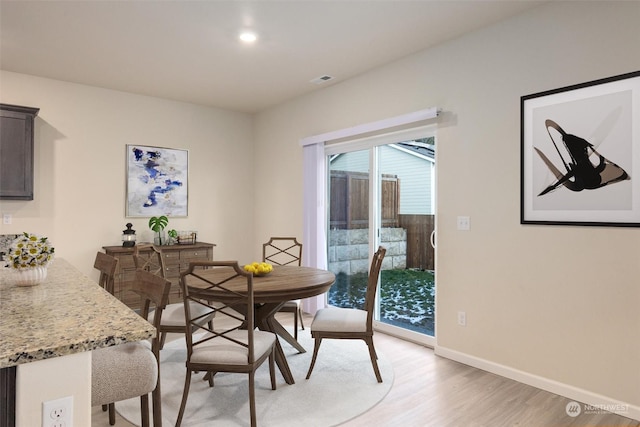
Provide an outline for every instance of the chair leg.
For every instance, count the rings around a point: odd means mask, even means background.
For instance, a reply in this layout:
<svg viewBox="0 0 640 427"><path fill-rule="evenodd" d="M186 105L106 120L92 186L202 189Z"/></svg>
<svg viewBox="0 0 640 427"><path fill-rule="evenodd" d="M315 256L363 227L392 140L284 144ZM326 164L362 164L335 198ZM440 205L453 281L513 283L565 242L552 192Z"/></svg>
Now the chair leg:
<svg viewBox="0 0 640 427"><path fill-rule="evenodd" d="M217 372L211 371L207 371L207 372L203 378L203 381L208 381L209 385L209 387L214 387L214 377L216 373Z"/></svg>
<svg viewBox="0 0 640 427"><path fill-rule="evenodd" d="M314 346L314 350L311 362L308 373L307 374L306 379L309 379L315 364L318 352L319 349L322 341L322 337L319 337L315 339Z"/></svg>
<svg viewBox="0 0 640 427"><path fill-rule="evenodd" d="M298 307L298 316L300 320L301 329L304 330L305 330L304 324L303 320L302 311L300 307Z"/></svg>
<svg viewBox="0 0 640 427"><path fill-rule="evenodd" d="M191 376L191 372L188 368L187 370L183 395L182 399L181 404L176 422L175 427L180 427L186 405L187 400L190 386Z"/></svg>
<svg viewBox="0 0 640 427"><path fill-rule="evenodd" d="M145 395L140 396L141 408L141 427L149 427L150 423L149 422L149 399L148 394L143 394Z"/></svg>
<svg viewBox="0 0 640 427"><path fill-rule="evenodd" d="M255 371L251 371L249 374L249 395L250 411L251 427L256 427L257 423L256 417L255 396Z"/></svg>
<svg viewBox="0 0 640 427"><path fill-rule="evenodd" d="M158 426L159 427L162 425L162 412L161 391L160 374L160 370L158 370L158 379L156 388L152 392L152 402L153 424L154 427Z"/></svg>
<svg viewBox="0 0 640 427"><path fill-rule="evenodd" d="M160 339L159 348L160 350L163 349L165 342L167 334L166 332L162 332L161 335Z"/></svg>
<svg viewBox="0 0 640 427"><path fill-rule="evenodd" d="M374 346L372 337L369 337L365 340L369 349L369 352L372 364L376 378L379 383L383 382L378 366L377 361L377 357L376 352Z"/></svg>
<svg viewBox="0 0 640 427"><path fill-rule="evenodd" d="M273 348L269 357L269 365L271 382L272 390L276 390L275 368L275 348Z"/></svg>
<svg viewBox="0 0 640 427"><path fill-rule="evenodd" d="M109 416L109 424L111 425L115 425L116 420L115 419L115 403L111 403L106 406L108 406Z"/></svg>
<svg viewBox="0 0 640 427"><path fill-rule="evenodd" d="M298 337L298 310L294 311L294 338L297 342Z"/></svg>

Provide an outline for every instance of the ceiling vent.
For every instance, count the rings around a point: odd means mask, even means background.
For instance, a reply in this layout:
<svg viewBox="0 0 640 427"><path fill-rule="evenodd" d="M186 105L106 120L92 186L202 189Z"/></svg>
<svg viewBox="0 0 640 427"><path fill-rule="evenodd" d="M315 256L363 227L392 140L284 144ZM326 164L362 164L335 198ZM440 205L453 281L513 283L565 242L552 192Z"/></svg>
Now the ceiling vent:
<svg viewBox="0 0 640 427"><path fill-rule="evenodd" d="M310 82L316 84L321 84L333 79L333 77L328 75L323 75L321 76L311 80Z"/></svg>

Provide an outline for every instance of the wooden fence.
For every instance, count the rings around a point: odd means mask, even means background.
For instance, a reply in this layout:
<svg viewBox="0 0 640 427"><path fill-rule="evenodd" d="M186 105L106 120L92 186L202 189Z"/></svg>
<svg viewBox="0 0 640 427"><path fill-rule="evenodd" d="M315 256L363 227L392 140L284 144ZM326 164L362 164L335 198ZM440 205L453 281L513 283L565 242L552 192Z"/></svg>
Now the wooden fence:
<svg viewBox="0 0 640 427"><path fill-rule="evenodd" d="M434 215L411 215L399 214L400 198L400 181L396 175L386 175L382 176L381 206L382 228L389 228L400 227L407 230L407 242L406 267L431 270L435 269L435 254L430 242L430 236L434 229ZM330 196L330 228L343 230L368 228L369 194L369 177L368 173L345 171L331 171Z"/></svg>
<svg viewBox="0 0 640 427"><path fill-rule="evenodd" d="M399 227L406 229L407 239L406 267L430 270L435 270L435 251L431 244L430 239L432 232L434 231L435 219L435 215L407 215L401 214L399 217Z"/></svg>
<svg viewBox="0 0 640 427"><path fill-rule="evenodd" d="M369 178L367 173L344 171L332 171L330 187L330 229L355 229L368 228L369 194ZM383 174L381 187L382 227L398 227L398 217L400 197L399 181L396 175Z"/></svg>

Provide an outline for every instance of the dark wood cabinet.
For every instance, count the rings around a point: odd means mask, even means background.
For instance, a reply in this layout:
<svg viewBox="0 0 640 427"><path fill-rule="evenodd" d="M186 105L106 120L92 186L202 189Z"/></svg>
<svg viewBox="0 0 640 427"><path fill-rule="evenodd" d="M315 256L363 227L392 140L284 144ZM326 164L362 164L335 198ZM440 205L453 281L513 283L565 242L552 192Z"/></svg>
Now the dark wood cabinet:
<svg viewBox="0 0 640 427"><path fill-rule="evenodd" d="M169 297L170 303L181 302L182 298L179 283L180 273L187 270L191 261L204 261L213 260L213 251L215 244L197 242L193 244L186 244L159 246L164 260L165 270L165 278L173 283ZM140 296L131 291L131 285L135 276L135 265L133 259L134 248L130 247L114 246L105 246L103 248L107 254L115 257L119 260L115 278L114 295L128 306L135 309L140 308ZM141 257L150 256L152 250L140 251Z"/></svg>
<svg viewBox="0 0 640 427"><path fill-rule="evenodd" d="M38 108L26 107L7 104L0 104L0 199L11 200L33 200L33 191L34 183L33 179L34 135L34 122L39 110Z"/></svg>

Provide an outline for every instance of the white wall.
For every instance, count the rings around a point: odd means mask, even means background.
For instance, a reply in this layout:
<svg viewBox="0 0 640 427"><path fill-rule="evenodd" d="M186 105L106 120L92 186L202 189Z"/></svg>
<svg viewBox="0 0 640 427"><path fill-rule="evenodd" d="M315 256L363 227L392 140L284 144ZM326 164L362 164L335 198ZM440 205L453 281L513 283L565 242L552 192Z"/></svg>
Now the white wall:
<svg viewBox="0 0 640 427"><path fill-rule="evenodd" d="M552 2L502 23L452 41L259 114L256 120L256 157L264 161L257 166L256 184L270 191L255 194L256 206L265 206L275 199L283 208L256 212L257 235L268 226L287 234L302 234L302 157L299 139L435 106L445 110L439 121L437 157L438 172L437 339L439 352L531 380L539 379L543 386L559 385L559 390L601 404L609 400L631 403L631 416L640 417L640 244L640 229L519 225L520 187L520 96L640 69L640 2ZM471 231L456 231L457 215L471 216ZM456 311L467 311L467 327L457 326Z"/></svg>
<svg viewBox="0 0 640 427"><path fill-rule="evenodd" d="M28 231L48 236L55 246L57 255L66 259L79 269L92 277L98 277L92 267L96 252L104 245L120 245L122 232L127 222L132 222L140 241L153 239L147 224L148 218L125 218L125 144L136 144L185 149L189 150L189 214L187 218L170 218L169 228L197 230L199 240L217 244L214 255L218 259L239 259L242 263L252 251L253 193L252 119L250 115L35 77L2 71L0 75L0 102L41 108L35 124L35 195L33 201L0 201L0 211L14 215L12 225L0 225L0 235Z"/></svg>
<svg viewBox="0 0 640 427"><path fill-rule="evenodd" d="M42 403L66 397L72 397L72 421L74 426L91 426L91 353L86 352L72 354L18 365L16 376L16 426L42 426Z"/></svg>
<svg viewBox="0 0 640 427"><path fill-rule="evenodd" d="M631 404L635 418L640 418L640 284L640 229L527 226L519 225L519 106L520 96L640 69L640 2L552 2L507 21L463 37L261 113L254 118L247 115L5 72L0 73L0 102L42 108L36 126L36 198L33 202L1 201L0 211L14 214L12 226L1 225L0 234L28 231L49 235L59 254L90 275L95 252L103 245L119 244L120 233L128 219L124 217L124 146L131 143L190 149L190 217L170 221L171 228L198 229L200 239L218 244L216 259L260 257L260 244L271 235L302 235L302 151L298 143L301 138L436 106L444 109L438 128L438 255L437 338L439 351L474 363L500 367L505 373L541 379L542 385L559 384L562 390L596 400L600 397ZM456 231L456 215L470 215L471 231ZM456 325L456 311L467 311L467 327ZM145 234L145 220L133 219L134 228Z"/></svg>

